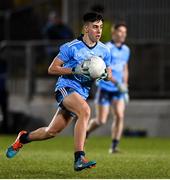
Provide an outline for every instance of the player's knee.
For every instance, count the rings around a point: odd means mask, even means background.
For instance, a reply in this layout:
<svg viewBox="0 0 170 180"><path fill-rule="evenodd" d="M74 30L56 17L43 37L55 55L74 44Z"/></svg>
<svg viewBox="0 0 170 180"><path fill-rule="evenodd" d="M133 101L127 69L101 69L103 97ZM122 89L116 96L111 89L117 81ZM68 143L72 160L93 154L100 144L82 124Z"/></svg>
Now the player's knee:
<svg viewBox="0 0 170 180"><path fill-rule="evenodd" d="M90 107L86 106L82 107L82 108L78 116L80 116L88 120L90 117L90 112L91 114Z"/></svg>
<svg viewBox="0 0 170 180"><path fill-rule="evenodd" d="M96 120L96 123L100 126L107 124L105 123L107 122L103 119L100 119Z"/></svg>
<svg viewBox="0 0 170 180"><path fill-rule="evenodd" d="M120 123L124 121L124 114L118 114L116 120L117 118L117 122Z"/></svg>
<svg viewBox="0 0 170 180"><path fill-rule="evenodd" d="M104 121L103 119L100 123L101 125L105 125L106 123L105 119Z"/></svg>

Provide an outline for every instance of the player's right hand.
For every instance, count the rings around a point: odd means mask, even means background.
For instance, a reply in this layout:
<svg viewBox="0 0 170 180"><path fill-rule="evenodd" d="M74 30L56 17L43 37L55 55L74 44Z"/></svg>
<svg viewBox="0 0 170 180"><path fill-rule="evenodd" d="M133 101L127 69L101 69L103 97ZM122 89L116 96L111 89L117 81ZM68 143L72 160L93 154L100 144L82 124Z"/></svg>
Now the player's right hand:
<svg viewBox="0 0 170 180"><path fill-rule="evenodd" d="M89 61L87 60L82 63L77 65L76 67L72 68L72 70L73 74L82 75L87 78L87 79L91 81L91 79L89 71L88 72L89 66Z"/></svg>
<svg viewBox="0 0 170 180"><path fill-rule="evenodd" d="M115 84L120 92L123 93L127 93L128 92L128 88L126 84L117 82Z"/></svg>
<svg viewBox="0 0 170 180"><path fill-rule="evenodd" d="M90 76L89 75L88 68L89 70L88 65L88 61L87 63L86 61L82 63L77 65L76 67L72 68L73 75L74 74L78 74Z"/></svg>

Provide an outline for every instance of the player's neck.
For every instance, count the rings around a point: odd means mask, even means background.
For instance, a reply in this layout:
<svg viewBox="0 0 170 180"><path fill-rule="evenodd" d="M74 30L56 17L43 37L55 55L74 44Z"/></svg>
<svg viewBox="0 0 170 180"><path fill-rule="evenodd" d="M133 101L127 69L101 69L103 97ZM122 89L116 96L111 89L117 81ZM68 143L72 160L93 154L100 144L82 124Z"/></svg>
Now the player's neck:
<svg viewBox="0 0 170 180"><path fill-rule="evenodd" d="M121 42L117 40L115 39L117 38L112 38L112 40L114 43L116 47L121 47L122 46L122 42Z"/></svg>
<svg viewBox="0 0 170 180"><path fill-rule="evenodd" d="M91 47L95 46L97 42L95 42L91 41L89 37L87 37L89 36L85 34L83 37L83 42L89 46L90 47Z"/></svg>
<svg viewBox="0 0 170 180"><path fill-rule="evenodd" d="M122 43L121 42L117 42L113 40L112 40L116 47L118 47L118 48L122 46Z"/></svg>

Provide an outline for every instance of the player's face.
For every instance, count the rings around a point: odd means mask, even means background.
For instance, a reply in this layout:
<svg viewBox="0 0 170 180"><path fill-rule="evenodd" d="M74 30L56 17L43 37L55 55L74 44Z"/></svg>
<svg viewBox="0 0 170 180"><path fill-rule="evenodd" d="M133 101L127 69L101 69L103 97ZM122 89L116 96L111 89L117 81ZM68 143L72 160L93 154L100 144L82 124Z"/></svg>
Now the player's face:
<svg viewBox="0 0 170 180"><path fill-rule="evenodd" d="M88 23L87 27L87 31L86 31L88 34L89 38L92 42L96 42L100 40L102 34L103 22L101 21L94 21L96 22L92 22Z"/></svg>
<svg viewBox="0 0 170 180"><path fill-rule="evenodd" d="M127 35L127 28L123 26L120 26L118 29L114 30L114 33L117 41L121 43L124 43L126 39Z"/></svg>

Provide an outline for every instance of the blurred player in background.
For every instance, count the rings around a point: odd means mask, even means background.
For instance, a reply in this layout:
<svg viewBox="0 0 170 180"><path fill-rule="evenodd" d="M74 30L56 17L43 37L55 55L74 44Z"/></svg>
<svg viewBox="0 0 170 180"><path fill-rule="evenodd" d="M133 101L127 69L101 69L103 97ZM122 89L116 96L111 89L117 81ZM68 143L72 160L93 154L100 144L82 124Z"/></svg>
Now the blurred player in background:
<svg viewBox="0 0 170 180"><path fill-rule="evenodd" d="M43 34L46 39L53 40L58 40L69 39L73 38L73 33L71 29L65 24L62 22L61 18L57 12L53 11L52 10L49 14L48 19L48 21L43 29Z"/></svg>
<svg viewBox="0 0 170 180"><path fill-rule="evenodd" d="M73 31L69 28L67 24L63 23L61 18L57 12L55 11L51 11L48 16L48 20L45 26L42 31L44 39L47 39L51 41L61 40L68 39L72 40L74 36L73 33ZM50 59L50 61L59 53L57 52L56 51L56 47L52 46L53 45L49 45L46 47L46 51Z"/></svg>
<svg viewBox="0 0 170 180"><path fill-rule="evenodd" d="M124 122L125 102L126 101L128 101L128 63L130 52L128 46L124 44L127 34L127 27L125 23L120 23L115 25L114 25L112 29L112 39L111 41L106 43L110 50L111 54L112 80L107 82L102 80L103 81L99 81L98 86L98 93L97 91L95 102L96 100L96 106L97 116L93 119L90 122L88 126L87 132L87 136L94 130L107 122L109 111L112 107L113 115L115 115L115 121L113 121L111 133L112 139L112 143L110 151L110 153L118 152L117 147L118 145L122 134Z"/></svg>
<svg viewBox="0 0 170 180"><path fill-rule="evenodd" d="M72 119L77 118L74 131L74 138L75 154L74 169L77 171L87 168L93 167L97 163L94 161L88 161L85 157L84 147L86 132L87 127L90 116L90 110L89 106L86 101L86 99L89 95L90 87L93 82L90 77L88 72L88 68L84 66L83 62L93 56L101 56L105 62L108 68L110 64L110 55L109 48L105 45L99 41L102 33L103 22L103 18L100 14L94 13L88 13L83 16L84 24L84 35L76 39L61 46L59 54L55 57L48 70L50 74L57 75L61 75L58 80L56 84L55 92L57 103L59 104L59 108L57 111L48 127L43 127L36 130L32 132L21 131L18 136L14 143L9 147L6 154L8 158L14 157L23 145L32 141L36 141L43 140L55 137L57 133L61 132L71 121ZM103 74L103 78L109 79L111 76L111 69L107 68L108 69L108 73Z"/></svg>

